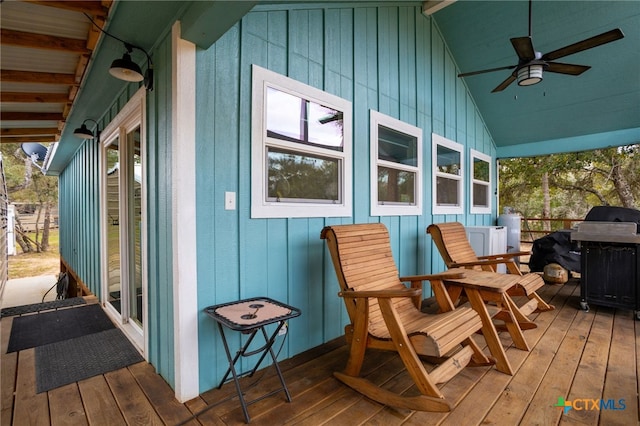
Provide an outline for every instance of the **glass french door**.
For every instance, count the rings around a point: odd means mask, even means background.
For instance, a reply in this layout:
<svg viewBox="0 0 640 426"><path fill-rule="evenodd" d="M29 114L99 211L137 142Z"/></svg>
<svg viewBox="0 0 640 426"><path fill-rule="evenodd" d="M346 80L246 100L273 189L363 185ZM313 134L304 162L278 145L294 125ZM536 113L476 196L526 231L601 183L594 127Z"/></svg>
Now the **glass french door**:
<svg viewBox="0 0 640 426"><path fill-rule="evenodd" d="M144 268L146 263L144 252L144 218L143 139L141 129L141 120L134 120L130 118L123 123L113 123L106 127L110 132L106 135L103 146L102 188L103 206L103 268L103 299L106 310L120 324L122 329L137 346L144 352L144 339L146 292Z"/></svg>

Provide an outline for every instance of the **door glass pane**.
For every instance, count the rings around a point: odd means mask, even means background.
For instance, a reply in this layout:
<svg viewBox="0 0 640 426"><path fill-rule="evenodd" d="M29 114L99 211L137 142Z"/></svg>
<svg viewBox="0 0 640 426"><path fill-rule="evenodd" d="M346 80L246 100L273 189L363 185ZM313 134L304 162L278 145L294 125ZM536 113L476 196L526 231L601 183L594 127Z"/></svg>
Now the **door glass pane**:
<svg viewBox="0 0 640 426"><path fill-rule="evenodd" d="M107 215L106 219L107 239L107 254L108 300L118 312L121 312L121 274L120 231L120 209L119 168L120 162L119 145L119 140L115 139L106 149L106 173L105 180L107 184L106 195L106 200L107 206L106 211Z"/></svg>
<svg viewBox="0 0 640 426"><path fill-rule="evenodd" d="M140 128L136 128L134 131L128 134L129 160L128 186L127 191L129 199L129 251L131 254L130 258L129 279L129 318L142 327L142 248L141 244L142 234L142 161L140 149Z"/></svg>

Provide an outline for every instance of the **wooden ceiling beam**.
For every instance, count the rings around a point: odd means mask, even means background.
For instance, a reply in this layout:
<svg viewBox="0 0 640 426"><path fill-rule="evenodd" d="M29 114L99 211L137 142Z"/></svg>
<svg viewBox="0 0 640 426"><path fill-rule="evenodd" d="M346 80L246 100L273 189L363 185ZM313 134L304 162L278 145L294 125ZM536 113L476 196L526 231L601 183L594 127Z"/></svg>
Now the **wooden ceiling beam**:
<svg viewBox="0 0 640 426"><path fill-rule="evenodd" d="M63 114L61 113L46 113L24 112L10 112L2 111L0 114L0 120L5 121L60 121L64 119Z"/></svg>
<svg viewBox="0 0 640 426"><path fill-rule="evenodd" d="M18 71L14 70L4 70L0 70L0 79L4 82L36 83L52 84L69 85L73 85L77 84L74 74L51 73L45 72Z"/></svg>
<svg viewBox="0 0 640 426"><path fill-rule="evenodd" d="M106 20L102 17L98 17L93 19L93 21L96 25L91 25L87 36L86 47L91 50L95 50L97 44L102 34L101 28L102 30L105 25ZM101 29L96 28L97 24Z"/></svg>
<svg viewBox="0 0 640 426"><path fill-rule="evenodd" d="M55 135L59 133L59 129L56 127L51 128L4 128L0 129L0 136L3 137L31 136L46 135Z"/></svg>
<svg viewBox="0 0 640 426"><path fill-rule="evenodd" d="M76 0L72 1L40 0L25 0L26 2L36 4L78 12L85 12L91 15L99 17L106 17L110 8L103 5L103 2L99 0L93 1L82 1Z"/></svg>
<svg viewBox="0 0 640 426"><path fill-rule="evenodd" d="M36 142L45 143L58 141L57 140L56 136L26 136L22 137L0 137L0 143L15 143Z"/></svg>
<svg viewBox="0 0 640 426"><path fill-rule="evenodd" d="M0 100L3 102L32 103L65 103L69 100L68 94L62 93L41 93L19 92L4 92L0 92Z"/></svg>
<svg viewBox="0 0 640 426"><path fill-rule="evenodd" d="M31 33L7 29L0 29L0 43L4 45L9 45L30 48L63 51L84 54L91 52L86 45L86 40L52 36L48 35Z"/></svg>

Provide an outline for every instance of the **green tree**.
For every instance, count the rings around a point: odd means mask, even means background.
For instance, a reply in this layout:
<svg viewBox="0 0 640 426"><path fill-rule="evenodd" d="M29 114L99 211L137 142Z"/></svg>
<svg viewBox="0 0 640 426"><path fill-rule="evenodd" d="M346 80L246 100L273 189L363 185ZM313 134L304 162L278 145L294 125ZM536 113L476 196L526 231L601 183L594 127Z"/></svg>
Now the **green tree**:
<svg viewBox="0 0 640 426"><path fill-rule="evenodd" d="M43 252L49 249L49 233L52 208L56 205L58 196L57 178L44 175L41 171L24 153L19 143L0 144L4 162L4 168L8 194L10 203L25 203L39 206L36 210L37 217L35 231L35 238L31 238L21 227L19 214L16 217L16 240L24 252ZM41 218L44 226L40 229Z"/></svg>
<svg viewBox="0 0 640 426"><path fill-rule="evenodd" d="M609 205L640 209L640 144L626 146L614 147L582 152L559 154L537 157L500 160L500 205L513 207L526 217L556 217L583 218L591 207L598 205ZM544 186L545 178L548 183L548 190Z"/></svg>

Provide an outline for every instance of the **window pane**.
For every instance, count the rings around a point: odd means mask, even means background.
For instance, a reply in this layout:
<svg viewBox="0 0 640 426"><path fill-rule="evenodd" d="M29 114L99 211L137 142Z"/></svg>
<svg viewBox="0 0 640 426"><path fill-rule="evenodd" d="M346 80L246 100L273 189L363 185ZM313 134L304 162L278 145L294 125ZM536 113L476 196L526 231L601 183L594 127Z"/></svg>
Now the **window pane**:
<svg viewBox="0 0 640 426"><path fill-rule="evenodd" d="M267 91L267 136L271 138L312 145L342 151L343 143L343 116L342 112L272 88L268 86Z"/></svg>
<svg viewBox="0 0 640 426"><path fill-rule="evenodd" d="M489 201L489 189L488 185L473 183L473 205L476 207L489 207L488 199Z"/></svg>
<svg viewBox="0 0 640 426"><path fill-rule="evenodd" d="M446 147L441 145L437 145L437 171L444 173L452 174L456 175L460 175L461 167L461 156L460 152Z"/></svg>
<svg viewBox="0 0 640 426"><path fill-rule="evenodd" d="M479 180L486 182L490 182L489 169L489 163L483 160L478 158L473 158L474 163L473 168L474 166L473 177L474 179Z"/></svg>
<svg viewBox="0 0 640 426"><path fill-rule="evenodd" d="M321 200L339 202L339 160L306 154L302 154L284 150L268 148L268 198L272 200L291 199Z"/></svg>
<svg viewBox="0 0 640 426"><path fill-rule="evenodd" d="M458 189L459 181L454 179L450 179L442 177L437 177L437 204L447 206L456 206L460 205L458 198Z"/></svg>
<svg viewBox="0 0 640 426"><path fill-rule="evenodd" d="M378 169L378 203L381 204L385 202L415 204L415 173L379 166Z"/></svg>
<svg viewBox="0 0 640 426"><path fill-rule="evenodd" d="M418 162L417 155L417 138L382 126L378 126L378 158L384 160L412 166L416 167Z"/></svg>

